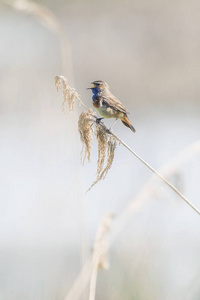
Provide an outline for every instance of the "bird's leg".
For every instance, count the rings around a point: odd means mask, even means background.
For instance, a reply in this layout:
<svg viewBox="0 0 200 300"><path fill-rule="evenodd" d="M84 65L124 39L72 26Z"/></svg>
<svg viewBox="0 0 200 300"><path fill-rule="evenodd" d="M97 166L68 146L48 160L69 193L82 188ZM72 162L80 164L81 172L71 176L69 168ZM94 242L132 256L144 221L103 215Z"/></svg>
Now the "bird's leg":
<svg viewBox="0 0 200 300"><path fill-rule="evenodd" d="M117 117L109 130L110 131L112 131L113 128L118 119Z"/></svg>
<svg viewBox="0 0 200 300"><path fill-rule="evenodd" d="M104 119L102 116L101 118L97 118L96 121L97 125L98 124L100 123L102 119Z"/></svg>

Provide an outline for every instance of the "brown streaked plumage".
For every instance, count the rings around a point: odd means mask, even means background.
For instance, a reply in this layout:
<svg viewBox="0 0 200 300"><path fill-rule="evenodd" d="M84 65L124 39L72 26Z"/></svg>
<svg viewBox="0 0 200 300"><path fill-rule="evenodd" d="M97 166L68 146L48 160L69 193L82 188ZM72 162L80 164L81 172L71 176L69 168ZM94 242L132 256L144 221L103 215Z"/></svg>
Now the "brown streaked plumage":
<svg viewBox="0 0 200 300"><path fill-rule="evenodd" d="M123 124L129 128L134 132L136 132L135 128L132 125L127 115L129 113L123 104L110 92L108 84L103 81L100 80L91 82L93 85L93 87L88 89L91 89L93 93L93 105L99 113L101 115L106 118L113 118L120 119Z"/></svg>

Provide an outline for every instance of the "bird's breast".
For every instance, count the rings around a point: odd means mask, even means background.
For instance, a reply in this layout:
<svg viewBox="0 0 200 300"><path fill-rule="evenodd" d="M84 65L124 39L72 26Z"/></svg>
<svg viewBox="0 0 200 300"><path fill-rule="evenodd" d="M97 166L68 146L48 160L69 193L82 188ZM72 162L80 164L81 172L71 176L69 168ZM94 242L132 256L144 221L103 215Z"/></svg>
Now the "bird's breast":
<svg viewBox="0 0 200 300"><path fill-rule="evenodd" d="M100 99L98 99L95 103L93 100L93 105L96 109L100 115L106 118L121 118L123 113L122 113L118 111L117 111L111 107L105 102L104 102L101 97Z"/></svg>

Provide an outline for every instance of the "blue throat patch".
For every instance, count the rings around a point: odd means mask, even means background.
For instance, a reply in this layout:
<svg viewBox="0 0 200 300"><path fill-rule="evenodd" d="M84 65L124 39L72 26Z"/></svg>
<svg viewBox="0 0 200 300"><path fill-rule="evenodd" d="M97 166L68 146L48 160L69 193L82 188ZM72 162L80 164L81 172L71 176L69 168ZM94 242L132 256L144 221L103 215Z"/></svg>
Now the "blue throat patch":
<svg viewBox="0 0 200 300"><path fill-rule="evenodd" d="M94 87L93 89L92 87L92 91L93 95L92 98L94 102L97 102L98 101L100 96L101 96L101 91L97 88L99 87Z"/></svg>

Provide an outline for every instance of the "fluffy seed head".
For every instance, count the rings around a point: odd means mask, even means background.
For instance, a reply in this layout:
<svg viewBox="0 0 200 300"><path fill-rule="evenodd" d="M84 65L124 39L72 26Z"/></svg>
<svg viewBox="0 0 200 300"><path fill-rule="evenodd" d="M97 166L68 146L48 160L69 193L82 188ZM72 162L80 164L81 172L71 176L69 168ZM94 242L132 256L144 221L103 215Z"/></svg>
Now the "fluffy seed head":
<svg viewBox="0 0 200 300"><path fill-rule="evenodd" d="M68 83L66 78L62 76L56 76L55 79L55 84L57 88L57 90L61 89L61 88L63 84L63 92L64 100L62 106L64 112L65 110L65 103L68 103L69 109L69 111L73 111L74 109L74 101L77 100L79 101L79 103L81 102L79 94L77 93L75 89L70 87Z"/></svg>
<svg viewBox="0 0 200 300"><path fill-rule="evenodd" d="M108 247L108 240L111 229L111 224L114 217L115 217L114 214L107 214L104 218L97 231L97 233L95 239L93 253L93 263L97 263L98 269L108 269L109 267Z"/></svg>
<svg viewBox="0 0 200 300"><path fill-rule="evenodd" d="M80 134L80 138L83 145L82 152L81 150L82 158L82 163L84 164L86 157L90 163L91 155L91 151L92 147L91 143L93 142L93 137L92 135L93 131L93 127L92 127L94 119L93 120L92 113L92 109L87 110L89 111L83 111L79 117L78 128Z"/></svg>

